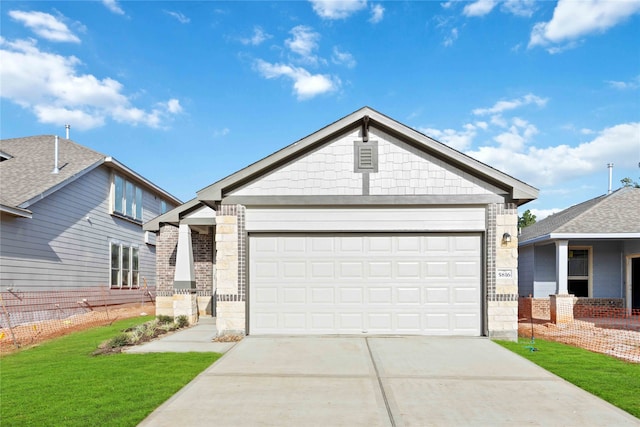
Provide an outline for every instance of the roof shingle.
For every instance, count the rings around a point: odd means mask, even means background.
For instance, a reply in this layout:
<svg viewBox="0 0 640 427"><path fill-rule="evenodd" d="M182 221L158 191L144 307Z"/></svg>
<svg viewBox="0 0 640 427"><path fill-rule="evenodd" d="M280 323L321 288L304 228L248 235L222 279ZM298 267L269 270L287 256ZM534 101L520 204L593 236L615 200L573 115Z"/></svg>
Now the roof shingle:
<svg viewBox="0 0 640 427"><path fill-rule="evenodd" d="M90 167L105 160L106 156L67 139L59 138L59 152L58 159L59 174L52 173L54 168L54 158L55 136L51 135L35 136L0 140L0 151L13 157L0 162L0 203L6 206L24 208L31 199L68 180Z"/></svg>
<svg viewBox="0 0 640 427"><path fill-rule="evenodd" d="M623 187L610 194L597 197L566 209L550 216L530 226L523 229L519 237L519 242L525 242L536 238L554 233L573 234L636 233L640 232L640 188Z"/></svg>

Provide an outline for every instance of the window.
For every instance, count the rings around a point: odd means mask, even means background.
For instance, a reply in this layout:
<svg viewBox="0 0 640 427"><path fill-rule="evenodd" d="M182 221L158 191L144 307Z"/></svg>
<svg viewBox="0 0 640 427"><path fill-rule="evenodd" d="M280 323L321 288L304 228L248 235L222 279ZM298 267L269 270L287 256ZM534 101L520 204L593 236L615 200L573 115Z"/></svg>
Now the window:
<svg viewBox="0 0 640 427"><path fill-rule="evenodd" d="M589 248L578 248L570 247L568 254L568 292L578 297L589 297L590 281L590 267L591 261Z"/></svg>
<svg viewBox="0 0 640 427"><path fill-rule="evenodd" d="M142 208L143 202L143 193L141 188L134 185L134 183L118 175L114 175L113 194L113 212L138 221L142 221L142 216L143 212Z"/></svg>
<svg viewBox="0 0 640 427"><path fill-rule="evenodd" d="M160 214L163 214L167 212L167 206L166 201L162 200L160 202Z"/></svg>
<svg viewBox="0 0 640 427"><path fill-rule="evenodd" d="M111 242L110 245L111 264L110 271L111 272L110 283L111 288L120 289L138 288L139 284L139 249L134 246L129 246L116 242Z"/></svg>

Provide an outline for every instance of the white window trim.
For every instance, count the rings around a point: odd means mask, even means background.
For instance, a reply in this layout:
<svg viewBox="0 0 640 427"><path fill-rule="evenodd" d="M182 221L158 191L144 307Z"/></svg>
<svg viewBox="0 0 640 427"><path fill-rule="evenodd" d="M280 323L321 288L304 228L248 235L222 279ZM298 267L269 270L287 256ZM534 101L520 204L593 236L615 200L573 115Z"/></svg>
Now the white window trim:
<svg viewBox="0 0 640 427"><path fill-rule="evenodd" d="M144 189L133 181L127 178L126 176L112 172L111 178L110 205L110 213L115 216L131 221L138 224L142 224L144 215ZM122 212L116 210L116 177L123 179L123 187ZM126 195L126 188L128 182L133 186L133 195L132 206L133 216L126 215L126 204L127 200ZM141 193L140 219L136 216L137 210L136 193L139 189Z"/></svg>
<svg viewBox="0 0 640 427"><path fill-rule="evenodd" d="M570 245L568 248L568 251L577 250L588 250L588 256L587 260L588 264L588 276L567 276L567 282L573 279L582 280L587 279L588 283L588 298L593 298L593 246L574 246Z"/></svg>
<svg viewBox="0 0 640 427"><path fill-rule="evenodd" d="M109 289L140 289L140 249L139 245L131 244L125 244L117 240L110 240L108 248L109 256ZM113 271L112 256L111 250L113 244L119 247L119 252L118 257L119 257L118 280L118 286L113 286L111 281L112 277L111 276ZM128 283L131 285L127 287L123 287L123 265L122 260L123 248L129 248L129 260ZM138 282L136 286L131 286L133 275L133 252L134 248L138 254Z"/></svg>

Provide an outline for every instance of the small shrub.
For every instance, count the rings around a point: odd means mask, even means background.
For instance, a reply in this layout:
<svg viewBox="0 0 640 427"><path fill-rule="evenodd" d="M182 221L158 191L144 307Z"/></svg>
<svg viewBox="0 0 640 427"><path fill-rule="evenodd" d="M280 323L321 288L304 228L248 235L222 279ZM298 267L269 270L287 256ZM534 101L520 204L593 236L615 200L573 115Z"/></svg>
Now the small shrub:
<svg viewBox="0 0 640 427"><path fill-rule="evenodd" d="M157 318L158 324L162 325L165 324L169 324L174 323L174 318L168 315L158 315Z"/></svg>
<svg viewBox="0 0 640 427"><path fill-rule="evenodd" d="M177 317L176 317L175 321L176 321L177 328L184 328L189 326L189 321L187 316L185 315L181 315Z"/></svg>
<svg viewBox="0 0 640 427"><path fill-rule="evenodd" d="M117 335L108 341L107 346L109 348L114 348L123 347L129 345L130 341L130 337L128 333L123 332Z"/></svg>

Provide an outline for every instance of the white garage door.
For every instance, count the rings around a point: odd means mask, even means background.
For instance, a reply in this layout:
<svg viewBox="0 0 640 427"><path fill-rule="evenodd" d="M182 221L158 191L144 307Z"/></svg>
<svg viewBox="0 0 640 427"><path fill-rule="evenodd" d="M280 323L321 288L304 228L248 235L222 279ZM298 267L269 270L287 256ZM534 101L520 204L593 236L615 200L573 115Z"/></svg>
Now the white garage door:
<svg viewBox="0 0 640 427"><path fill-rule="evenodd" d="M479 234L335 234L312 234L308 235L250 235L249 334L411 334L480 336L481 320L481 238Z"/></svg>

